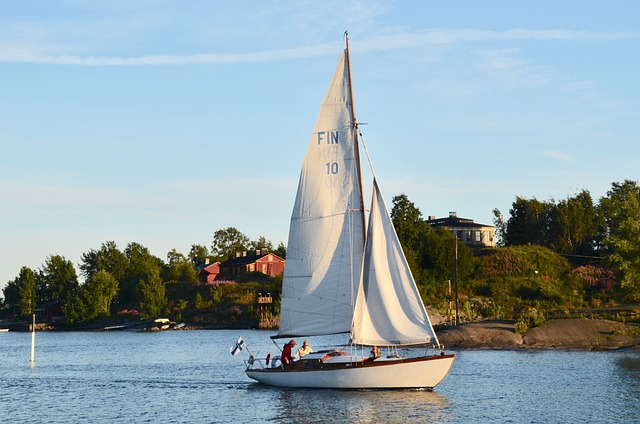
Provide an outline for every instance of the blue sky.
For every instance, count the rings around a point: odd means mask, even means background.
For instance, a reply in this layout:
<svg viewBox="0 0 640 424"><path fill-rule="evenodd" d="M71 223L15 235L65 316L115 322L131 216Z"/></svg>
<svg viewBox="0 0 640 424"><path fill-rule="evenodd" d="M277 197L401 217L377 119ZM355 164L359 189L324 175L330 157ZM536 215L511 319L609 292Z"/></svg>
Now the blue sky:
<svg viewBox="0 0 640 424"><path fill-rule="evenodd" d="M404 192L425 215L446 216L449 211L491 225L495 207L506 216L516 196L561 200L586 188L597 201L616 182L638 179L640 119L640 2L634 1L374 1L93 1L29 0L4 4L0 24L0 287L17 276L23 265L39 270L48 255L59 254L79 265L82 253L113 239L122 250L133 240L163 259L172 248L187 254L192 244L210 245L214 231L233 225L253 240L263 235L276 244L285 241L301 163L323 97L344 44L343 32L349 29L357 114L382 187L389 205L393 196Z"/></svg>

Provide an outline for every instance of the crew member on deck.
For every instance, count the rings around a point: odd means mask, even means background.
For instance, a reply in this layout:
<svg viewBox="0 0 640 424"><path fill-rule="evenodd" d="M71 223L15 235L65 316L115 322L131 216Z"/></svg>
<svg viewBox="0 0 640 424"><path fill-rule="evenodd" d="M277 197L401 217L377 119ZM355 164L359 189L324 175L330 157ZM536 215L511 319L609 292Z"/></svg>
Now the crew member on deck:
<svg viewBox="0 0 640 424"><path fill-rule="evenodd" d="M374 345L372 347L370 356L375 359L379 358L381 356L381 352L379 348L378 347Z"/></svg>
<svg viewBox="0 0 640 424"><path fill-rule="evenodd" d="M299 357L301 359L305 356L313 352L313 350L310 346L308 340L304 340L303 345L303 346L298 349L294 356L294 358L298 358Z"/></svg>
<svg viewBox="0 0 640 424"><path fill-rule="evenodd" d="M292 349L296 344L295 340L291 339L287 344L285 344L282 352L281 359L283 365L287 365L291 364L292 360Z"/></svg>

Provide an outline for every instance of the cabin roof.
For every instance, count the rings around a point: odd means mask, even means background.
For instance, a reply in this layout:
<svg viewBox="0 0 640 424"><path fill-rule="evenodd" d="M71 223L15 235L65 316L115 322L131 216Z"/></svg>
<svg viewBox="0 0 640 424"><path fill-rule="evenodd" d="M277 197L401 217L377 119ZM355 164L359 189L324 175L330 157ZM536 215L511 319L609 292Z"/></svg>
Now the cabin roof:
<svg viewBox="0 0 640 424"><path fill-rule="evenodd" d="M448 216L450 217L430 219L425 222L433 227L464 227L479 228L494 227L491 225L481 224L479 223L475 223L474 220L455 216Z"/></svg>
<svg viewBox="0 0 640 424"><path fill-rule="evenodd" d="M255 254L237 257L228 260L221 263L220 266L226 266L241 265L250 264L255 262L264 257L271 255L280 260L281 262L285 260L276 255L272 253L262 253L257 255Z"/></svg>

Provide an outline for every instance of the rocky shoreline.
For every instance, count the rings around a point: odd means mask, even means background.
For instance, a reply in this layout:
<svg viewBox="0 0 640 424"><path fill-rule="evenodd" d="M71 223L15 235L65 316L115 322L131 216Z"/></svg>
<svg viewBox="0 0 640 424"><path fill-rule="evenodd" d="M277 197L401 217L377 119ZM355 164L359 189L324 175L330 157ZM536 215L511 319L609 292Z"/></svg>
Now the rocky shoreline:
<svg viewBox="0 0 640 424"><path fill-rule="evenodd" d="M515 333L515 323L507 321L485 321L465 323L457 326L440 327L437 333L440 343L444 344L446 348L461 349L551 349L584 350L615 350L629 348L640 349L640 326L602 319L572 318L574 319L554 319L547 321L542 325L528 329L524 334Z"/></svg>
<svg viewBox="0 0 640 424"><path fill-rule="evenodd" d="M449 325L438 319L438 315L434 314L437 322L436 330L439 341L448 349L545 349L590 350L606 351L624 349L640 349L640 324L627 324L612 320L579 318L552 319L537 327L530 328L523 334L516 333L514 321L492 321L488 320L463 323L457 326ZM136 331L155 329L152 321L122 322L115 322L104 321L81 327L68 327L39 325L37 331L113 331L117 330ZM167 326L167 330L234 329L258 329L257 322L237 322L232 324L205 325L189 323L180 323ZM1 325L13 331L30 331L27 322L15 322L9 325Z"/></svg>

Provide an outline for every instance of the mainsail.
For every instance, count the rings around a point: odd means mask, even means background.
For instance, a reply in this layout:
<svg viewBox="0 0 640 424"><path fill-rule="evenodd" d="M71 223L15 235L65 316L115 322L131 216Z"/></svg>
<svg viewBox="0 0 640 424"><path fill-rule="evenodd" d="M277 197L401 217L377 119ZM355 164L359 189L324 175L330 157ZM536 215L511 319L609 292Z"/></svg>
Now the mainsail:
<svg viewBox="0 0 640 424"><path fill-rule="evenodd" d="M364 217L359 166L354 128L355 122L347 54L345 48L323 103L304 160L291 219L287 253L287 264L284 273L279 336L307 336L350 332L356 293L361 273L364 244Z"/></svg>

